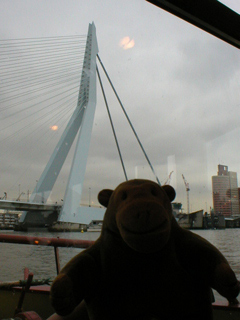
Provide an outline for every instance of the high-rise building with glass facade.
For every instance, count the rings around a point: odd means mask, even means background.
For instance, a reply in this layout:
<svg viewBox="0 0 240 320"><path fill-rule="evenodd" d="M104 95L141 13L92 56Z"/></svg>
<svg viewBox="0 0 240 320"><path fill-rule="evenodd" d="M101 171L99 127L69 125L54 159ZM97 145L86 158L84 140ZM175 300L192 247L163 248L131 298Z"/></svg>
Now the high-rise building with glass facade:
<svg viewBox="0 0 240 320"><path fill-rule="evenodd" d="M219 215L221 214L225 216L238 215L239 213L239 201L238 192L237 173L235 172L228 171L228 166L222 165L218 165L218 176L212 176L212 186L213 198L214 214Z"/></svg>

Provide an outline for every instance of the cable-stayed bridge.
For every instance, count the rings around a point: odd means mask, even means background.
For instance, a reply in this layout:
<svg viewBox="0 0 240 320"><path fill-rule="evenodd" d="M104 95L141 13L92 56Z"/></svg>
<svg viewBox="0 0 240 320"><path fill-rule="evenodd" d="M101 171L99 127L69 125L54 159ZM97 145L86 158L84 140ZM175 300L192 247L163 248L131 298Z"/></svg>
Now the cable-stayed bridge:
<svg viewBox="0 0 240 320"><path fill-rule="evenodd" d="M38 224L36 219L33 213L37 213L38 217L40 210L44 216L44 212L48 212L56 217L56 212L60 207L46 204L65 160L76 136L78 133L78 137L70 173L64 198L57 220L63 223L88 224L93 218L98 219L102 219L104 213L103 209L89 208L84 207L83 213L79 205L81 198L82 188L87 159L93 121L96 105L96 57L98 52L98 48L96 36L96 30L94 24L90 24L87 37L85 50L82 69L81 80L78 97L77 106L49 160L32 193L28 203L2 201L2 208L11 207L15 209L21 210L25 209L20 219L20 226L26 229L28 225L33 226Z"/></svg>
<svg viewBox="0 0 240 320"><path fill-rule="evenodd" d="M104 67L98 55L98 47L95 27L93 23L89 25L88 34L86 40L81 40L84 44L80 84L78 94L77 105L66 126L46 166L37 182L34 190L31 194L29 202L25 203L18 201L10 201L0 200L0 208L6 208L8 206L17 210L25 210L20 219L20 227L24 230L31 226L44 225L44 219L48 216L48 225L54 222L56 230L69 229L78 229L84 224L88 224L93 220L102 220L104 213L104 209L91 206L80 206L87 160L96 105L96 78L98 76L108 112L126 181L128 179L115 133L102 83L96 63L98 59L106 75L108 76ZM41 70L47 70L63 58L59 42L47 51L47 42L41 43L37 42L36 46L30 48L24 43L22 47L27 46L21 53L21 60L27 60L22 70L14 59L10 62L12 71L16 73L15 80L5 78L3 84L3 89L10 92L10 96L4 100L10 102L6 108L14 108L16 104L14 100L15 96L19 99L17 83L21 89L22 102L27 103L32 100L31 95L26 98L27 92L38 97L38 88L45 89L44 98L42 92L39 96L39 100L34 104L39 104L38 108L48 110L49 106L50 100L54 98L53 105L61 112L60 108L62 105L65 111L71 98L70 89L66 89L66 75L73 67L74 73L69 73L70 80L78 76L79 70L75 71L74 65L68 64L67 69L62 71L58 66L54 71L53 79L58 79L58 87L52 87L48 74ZM47 202L69 152L75 140L77 140L64 197L61 205L49 205ZM44 59L39 68L41 73L36 76L32 65L33 59L29 61L29 52L33 51L33 55L41 49L40 60L42 55ZM109 78L108 79L144 154L158 182L159 181L137 135L113 86ZM51 56L52 52L59 52L59 57L55 56L54 60L47 63L45 59L46 56ZM28 83L24 77L25 69L30 69L31 76L27 75ZM30 117L30 108L27 107L25 118ZM28 86L29 80L30 76L30 82L34 84L33 89ZM18 124L17 116L20 111L15 111L14 115ZM71 55L68 54L67 58L71 63ZM64 97L61 96L63 92L68 92ZM70 38L68 43L76 41ZM11 82L11 87L7 86L7 82ZM31 39L32 44L36 39ZM51 99L47 96L51 93ZM52 130L56 130L53 125ZM8 51L13 48L7 48ZM3 107L2 114L5 111ZM38 143L36 140L32 143ZM15 70L19 71L18 75ZM3 129L7 130L8 126Z"/></svg>

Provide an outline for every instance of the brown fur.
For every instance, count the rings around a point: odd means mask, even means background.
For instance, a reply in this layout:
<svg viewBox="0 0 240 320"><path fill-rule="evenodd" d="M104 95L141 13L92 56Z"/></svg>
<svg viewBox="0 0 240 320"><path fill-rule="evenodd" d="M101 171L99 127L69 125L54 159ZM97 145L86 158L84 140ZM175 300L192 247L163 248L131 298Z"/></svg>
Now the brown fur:
<svg viewBox="0 0 240 320"><path fill-rule="evenodd" d="M114 190L102 190L99 194L99 202L107 208L104 219L102 233L94 245L72 259L63 269L53 283L51 290L52 305L60 315L69 315L79 303L84 300L87 307L89 319L94 320L122 320L161 319L208 320L212 319L211 298L211 288L215 289L230 301L234 300L239 292L239 283L225 258L215 247L201 237L179 227L172 214L171 202L175 197L175 190L170 186L161 186L149 180L131 180L121 184Z"/></svg>

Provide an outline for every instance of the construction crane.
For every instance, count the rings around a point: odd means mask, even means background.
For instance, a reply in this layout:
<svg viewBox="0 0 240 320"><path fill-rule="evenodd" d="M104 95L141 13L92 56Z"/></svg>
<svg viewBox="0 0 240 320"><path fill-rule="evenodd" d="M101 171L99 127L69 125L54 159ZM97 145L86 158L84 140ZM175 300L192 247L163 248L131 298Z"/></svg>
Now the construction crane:
<svg viewBox="0 0 240 320"><path fill-rule="evenodd" d="M171 176L174 171L171 171L167 179L162 185L165 185L170 184Z"/></svg>
<svg viewBox="0 0 240 320"><path fill-rule="evenodd" d="M20 201L20 197L26 193L22 192L21 192L18 197L15 201Z"/></svg>
<svg viewBox="0 0 240 320"><path fill-rule="evenodd" d="M183 178L186 189L187 197L187 214L191 213L189 211L189 190L190 192L189 184L186 180L183 174L182 173L182 178Z"/></svg>
<svg viewBox="0 0 240 320"><path fill-rule="evenodd" d="M7 194L8 193L4 192L4 196L0 198L0 200L7 200Z"/></svg>

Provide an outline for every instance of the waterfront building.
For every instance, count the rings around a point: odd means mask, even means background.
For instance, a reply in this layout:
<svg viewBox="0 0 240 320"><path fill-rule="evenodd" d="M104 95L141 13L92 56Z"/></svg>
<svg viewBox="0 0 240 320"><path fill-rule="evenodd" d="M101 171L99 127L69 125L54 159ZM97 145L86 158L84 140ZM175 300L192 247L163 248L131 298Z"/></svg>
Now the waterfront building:
<svg viewBox="0 0 240 320"><path fill-rule="evenodd" d="M212 187L213 197L214 215L222 215L226 216L239 215L239 201L238 192L237 173L235 172L228 171L228 166L222 165L218 165L218 172L217 176L212 176Z"/></svg>
<svg viewBox="0 0 240 320"><path fill-rule="evenodd" d="M10 229L10 230L15 228L15 227L18 223L19 217L19 213L15 212L0 212L0 230L6 230Z"/></svg>
<svg viewBox="0 0 240 320"><path fill-rule="evenodd" d="M182 213L182 203L178 203L174 202L172 204L172 209L174 217L177 218L180 213Z"/></svg>

